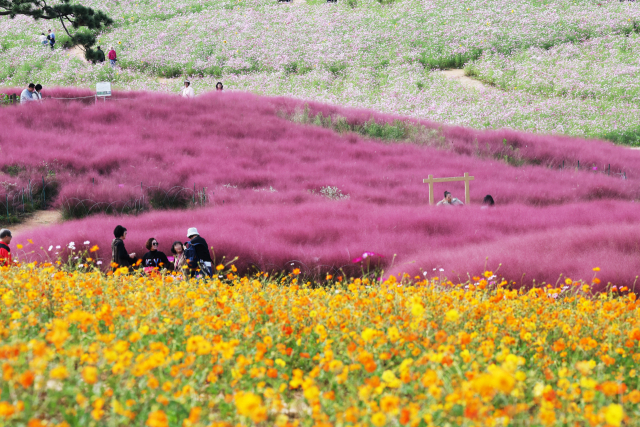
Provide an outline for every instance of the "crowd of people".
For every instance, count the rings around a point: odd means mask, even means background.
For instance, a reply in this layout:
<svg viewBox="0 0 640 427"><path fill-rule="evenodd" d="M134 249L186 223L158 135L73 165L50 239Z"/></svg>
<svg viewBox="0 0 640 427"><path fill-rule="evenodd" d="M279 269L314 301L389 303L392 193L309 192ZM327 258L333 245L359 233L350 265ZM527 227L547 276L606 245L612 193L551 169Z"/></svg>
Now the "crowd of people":
<svg viewBox="0 0 640 427"><path fill-rule="evenodd" d="M188 241L183 243L179 240L174 241L170 250L173 255L171 259L163 252L159 250L159 243L157 239L152 237L147 240L145 246L147 251L140 259L135 252L130 253L126 250L125 243L127 236L127 229L119 224L114 230L114 237L111 247L112 251L111 264L114 269L126 267L132 270L142 268L145 273L158 270L175 271L186 277L202 276L212 277L213 273L212 259L207 242L199 233L196 227L189 228L187 232ZM10 245L12 237L11 231L3 228L0 232L0 267L12 264ZM453 196L449 191L445 191L443 199L436 205L441 206L463 206L463 202ZM482 209L493 207L496 203L491 195L485 195Z"/></svg>
<svg viewBox="0 0 640 427"><path fill-rule="evenodd" d="M146 272L159 270L174 271L181 273L186 277L202 276L211 277L213 273L212 259L207 242L194 227L188 229L187 234L188 241L183 244L180 240L174 241L171 247L172 259L159 249L159 243L157 239L152 237L147 240L145 245L147 252L139 259L135 252L129 253L125 247L125 241L127 237L127 229L119 224L114 230L114 239L112 243L112 265L114 269L125 267L132 269L141 268Z"/></svg>

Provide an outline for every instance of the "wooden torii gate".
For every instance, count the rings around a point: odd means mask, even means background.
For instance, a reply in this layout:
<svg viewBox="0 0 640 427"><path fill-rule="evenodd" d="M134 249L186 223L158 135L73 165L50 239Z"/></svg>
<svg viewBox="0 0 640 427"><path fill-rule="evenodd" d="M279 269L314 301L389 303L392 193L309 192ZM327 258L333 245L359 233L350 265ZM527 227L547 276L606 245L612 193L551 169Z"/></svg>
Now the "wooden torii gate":
<svg viewBox="0 0 640 427"><path fill-rule="evenodd" d="M423 183L429 183L429 204L434 206L434 194L433 183L465 181L465 204L468 205L470 204L470 198L469 181L474 180L474 177L465 172L463 177L455 177L437 178L433 178L433 175L428 175L428 179L424 179Z"/></svg>

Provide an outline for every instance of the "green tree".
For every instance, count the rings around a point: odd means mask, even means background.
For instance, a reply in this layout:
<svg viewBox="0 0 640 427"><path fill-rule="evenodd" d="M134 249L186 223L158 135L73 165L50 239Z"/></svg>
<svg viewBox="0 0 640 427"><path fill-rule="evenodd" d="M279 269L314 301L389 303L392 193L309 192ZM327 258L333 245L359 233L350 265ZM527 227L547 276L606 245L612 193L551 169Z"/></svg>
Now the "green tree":
<svg viewBox="0 0 640 427"><path fill-rule="evenodd" d="M85 51L85 57L89 60L95 59L95 52L92 48L96 42L96 34L114 22L103 11L96 11L91 8L78 4L74 4L69 0L61 0L55 4L49 4L44 0L0 0L0 16L7 16L14 18L19 15L31 16L36 20L42 19L47 20L59 20L70 39L72 44L82 46ZM83 27L89 31L77 31ZM68 25L76 31L69 31Z"/></svg>

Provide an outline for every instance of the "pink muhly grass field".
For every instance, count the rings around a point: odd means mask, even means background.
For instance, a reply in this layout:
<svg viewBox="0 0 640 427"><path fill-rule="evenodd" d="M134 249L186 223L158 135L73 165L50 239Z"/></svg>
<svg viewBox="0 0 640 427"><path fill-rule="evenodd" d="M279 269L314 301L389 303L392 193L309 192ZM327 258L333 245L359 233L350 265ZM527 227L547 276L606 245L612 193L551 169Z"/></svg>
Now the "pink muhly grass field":
<svg viewBox="0 0 640 427"><path fill-rule="evenodd" d="M143 210L154 210L153 191L178 191L187 203L193 196L193 186L208 197L204 208L152 212L137 216L95 216L19 236L13 242L25 244L29 237L48 254L47 247L88 241L101 247L100 258L108 260L113 227L120 223L129 229L128 250L142 255L144 241L153 235L168 254L171 241L186 240L186 229L195 225L214 247L217 260L239 256L238 266L281 270L293 264L313 274L344 266L353 273L361 267L351 261L369 250L388 272L418 274L443 268L448 277L480 274L487 265L513 281L556 281L560 274L577 279L591 279L593 267L601 267L600 279L630 285L640 273L640 263L633 258L638 234L633 227L640 216L634 201L640 198L640 153L604 142L527 134L508 130L484 132L454 127L441 127L445 149L403 142L373 141L352 133L341 134L317 126L296 124L280 116L304 107L304 102L282 98L266 98L240 93L210 94L189 100L163 95L137 93L119 95L133 99L96 105L48 100L42 104L2 109L3 130L0 134L1 167L18 165L27 169L16 178L0 172L0 181L17 182L39 177L45 165L53 170L60 189L53 205L60 208L82 201L100 210L111 205L117 213L138 202ZM460 176L466 171L476 178L471 184L472 206L458 209L428 207L428 186L421 181L430 174L436 177ZM350 123L362 123L374 117L377 122L391 122L399 117L309 103L310 112L344 116ZM435 184L436 202L447 189L464 201L464 183ZM318 194L326 186L337 187L349 199L331 200ZM486 193L493 196L498 206L484 211L478 207ZM611 164L611 172L624 171L627 179L600 173L604 164ZM518 168L499 159L507 154L524 164ZM24 248L34 257L46 256L30 245ZM424 122L423 126L438 129L436 124ZM565 170L557 169L565 159Z"/></svg>

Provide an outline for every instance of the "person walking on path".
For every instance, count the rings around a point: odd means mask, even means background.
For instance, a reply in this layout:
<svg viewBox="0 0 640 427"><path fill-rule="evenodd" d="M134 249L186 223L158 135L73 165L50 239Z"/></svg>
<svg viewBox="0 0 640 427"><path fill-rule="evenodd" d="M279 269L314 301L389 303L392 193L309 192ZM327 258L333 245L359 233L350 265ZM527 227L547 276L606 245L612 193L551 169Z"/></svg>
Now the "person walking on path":
<svg viewBox="0 0 640 427"><path fill-rule="evenodd" d="M124 244L127 234L127 229L120 225L117 225L114 230L114 239L112 242L112 265L114 269L125 267L131 268L134 264L136 254L134 253L128 254Z"/></svg>
<svg viewBox="0 0 640 427"><path fill-rule="evenodd" d="M184 88L182 91L182 97L187 98L194 98L195 95L194 90L191 86L190 82L191 81L187 80L184 83Z"/></svg>
<svg viewBox="0 0 640 427"><path fill-rule="evenodd" d="M2 229L0 232L0 267L4 266L8 266L12 265L12 261L11 252L9 245L11 243L12 237L11 231L7 229Z"/></svg>
<svg viewBox="0 0 640 427"><path fill-rule="evenodd" d="M209 277L211 277L213 273L212 263L213 263L206 240L200 236L196 228L193 227L188 229L187 235L190 240L189 245L185 254L188 264L191 270L191 275L195 276L197 270L204 272ZM193 251L191 249L195 249L195 254L189 253Z"/></svg>
<svg viewBox="0 0 640 427"><path fill-rule="evenodd" d="M115 67L117 59L117 57L115 49L112 46L110 50L108 53L108 58L112 67Z"/></svg>
<svg viewBox="0 0 640 427"><path fill-rule="evenodd" d="M27 88L22 91L20 98L20 102L21 104L25 104L32 101L36 101L37 100L34 96L35 88L35 84L31 83L30 83Z"/></svg>
<svg viewBox="0 0 640 427"><path fill-rule="evenodd" d="M48 31L47 41L48 40L51 47L51 50L55 49L54 48L55 42L56 44L55 34L50 28Z"/></svg>
<svg viewBox="0 0 640 427"><path fill-rule="evenodd" d="M100 63L104 63L105 59L105 56L104 51L102 51L100 46L97 46L96 59L97 62Z"/></svg>

